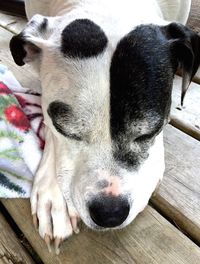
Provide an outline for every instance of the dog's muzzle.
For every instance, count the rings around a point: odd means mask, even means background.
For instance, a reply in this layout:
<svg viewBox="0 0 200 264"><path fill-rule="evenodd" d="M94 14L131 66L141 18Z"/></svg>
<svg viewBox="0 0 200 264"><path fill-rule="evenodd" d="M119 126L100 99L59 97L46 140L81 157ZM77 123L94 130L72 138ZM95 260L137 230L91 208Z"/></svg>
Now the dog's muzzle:
<svg viewBox="0 0 200 264"><path fill-rule="evenodd" d="M95 224L101 227L106 228L113 228L119 226L125 221L129 214L130 208L130 206L127 199L122 197L123 196L111 196L106 195L95 198L89 203L88 207L91 219L92 219Z"/></svg>

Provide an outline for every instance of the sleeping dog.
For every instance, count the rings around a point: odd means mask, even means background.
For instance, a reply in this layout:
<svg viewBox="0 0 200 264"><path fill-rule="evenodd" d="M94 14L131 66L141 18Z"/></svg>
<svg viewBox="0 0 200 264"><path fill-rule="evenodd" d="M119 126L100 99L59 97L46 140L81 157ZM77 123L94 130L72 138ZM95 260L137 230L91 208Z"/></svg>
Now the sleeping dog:
<svg viewBox="0 0 200 264"><path fill-rule="evenodd" d="M26 10L29 21L25 29L11 40L10 47L15 62L20 66L30 62L38 69L42 90L42 107L44 116L46 144L41 162L35 176L31 198L31 207L35 225L39 222L39 233L49 246L52 239L58 254L61 241L70 236L73 232L78 233L77 221L80 217L88 227L98 230L107 230L125 227L143 210L156 187L163 177L164 169L163 129L169 118L173 78L178 68L182 70L183 78L181 103L183 100L188 86L200 63L200 37L183 25L187 19L190 7L190 1L169 0L126 0L122 1L106 0L53 0L33 1L26 1Z"/></svg>

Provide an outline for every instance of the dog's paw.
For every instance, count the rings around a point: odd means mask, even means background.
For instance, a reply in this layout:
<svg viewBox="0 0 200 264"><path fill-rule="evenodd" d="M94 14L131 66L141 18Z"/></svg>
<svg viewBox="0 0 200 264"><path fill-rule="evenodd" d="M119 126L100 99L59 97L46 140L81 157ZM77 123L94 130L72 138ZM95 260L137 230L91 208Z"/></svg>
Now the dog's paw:
<svg viewBox="0 0 200 264"><path fill-rule="evenodd" d="M50 252L51 252L51 245L53 241L56 254L59 254L60 250L60 246L61 242L71 236L73 232L78 233L79 231L77 224L78 217L75 210L71 208L67 209L67 205L57 184L53 184L47 187L48 183L45 187L38 183L34 185L31 196L31 209L33 217L33 221L34 225L38 230L40 235L45 241Z"/></svg>

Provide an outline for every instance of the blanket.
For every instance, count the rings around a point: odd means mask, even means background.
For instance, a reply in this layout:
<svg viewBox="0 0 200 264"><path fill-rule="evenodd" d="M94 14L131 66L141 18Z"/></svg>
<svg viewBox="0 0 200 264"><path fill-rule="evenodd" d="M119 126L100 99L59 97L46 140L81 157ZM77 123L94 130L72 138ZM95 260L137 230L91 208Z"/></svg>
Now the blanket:
<svg viewBox="0 0 200 264"><path fill-rule="evenodd" d="M41 106L41 98L39 94L35 94L22 87L8 68L0 64L0 198L13 198L22 197L26 198L30 196L33 178L39 164L44 146L43 125L44 127Z"/></svg>

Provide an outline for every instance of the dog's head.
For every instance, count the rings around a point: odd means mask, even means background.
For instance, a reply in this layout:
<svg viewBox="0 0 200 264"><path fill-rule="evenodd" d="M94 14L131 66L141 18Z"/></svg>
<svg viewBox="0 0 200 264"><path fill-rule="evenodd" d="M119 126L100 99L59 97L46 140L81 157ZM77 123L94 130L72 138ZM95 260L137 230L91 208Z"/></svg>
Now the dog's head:
<svg viewBox="0 0 200 264"><path fill-rule="evenodd" d="M162 132L164 126L168 121L171 102L171 93L174 75L179 67L183 72L182 103L189 84L200 63L200 37L182 24L172 23L166 26L148 25L140 25L114 43L112 37L98 25L87 19L79 19L71 22L65 27L51 19L37 16L37 19L31 21L23 32L11 40L10 46L15 62L22 66L25 62L33 60L39 63L39 69L44 95L44 103L48 102L46 108L48 115L57 131L63 135L65 154L62 158L64 166L62 173L62 189L65 196L70 192L73 203L84 222L93 229L122 228L132 221L139 212L146 206L151 195L164 173L164 154Z"/></svg>

